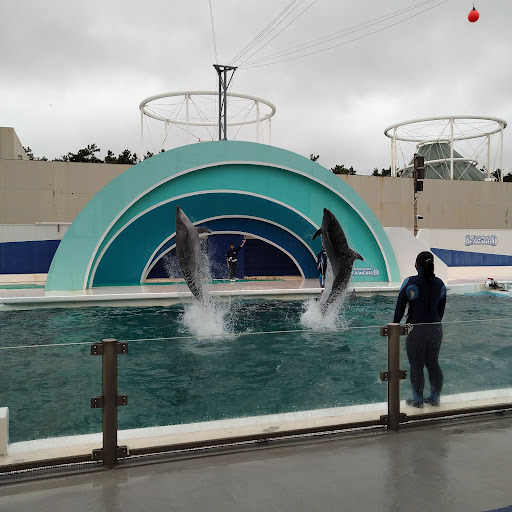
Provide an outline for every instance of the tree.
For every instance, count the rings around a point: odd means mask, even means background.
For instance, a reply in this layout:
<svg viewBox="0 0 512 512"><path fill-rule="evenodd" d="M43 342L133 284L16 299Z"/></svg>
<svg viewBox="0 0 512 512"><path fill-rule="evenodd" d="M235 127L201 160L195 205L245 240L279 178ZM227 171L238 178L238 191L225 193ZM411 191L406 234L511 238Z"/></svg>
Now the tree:
<svg viewBox="0 0 512 512"><path fill-rule="evenodd" d="M351 175L355 175L357 171L351 166L350 168L346 168L343 164L341 165L338 164L331 168L331 171L335 174Z"/></svg>
<svg viewBox="0 0 512 512"><path fill-rule="evenodd" d="M127 164L132 165L138 163L138 157L136 153L132 153L130 149L126 149L116 157L115 152L108 150L104 160L102 160L95 155L101 151L95 144L91 144L75 153L70 152L54 160L57 161L74 162L91 163L122 164Z"/></svg>
<svg viewBox="0 0 512 512"><path fill-rule="evenodd" d="M29 160L43 161L47 161L49 160L45 157L35 157L33 153L33 150L29 147L23 147L24 150Z"/></svg>
<svg viewBox="0 0 512 512"><path fill-rule="evenodd" d="M86 147L81 149L76 153L71 153L70 151L67 155L63 155L60 160L59 158L57 161L75 162L92 163L102 163L102 160L97 158L94 153L100 153L100 149L95 144L91 144Z"/></svg>
<svg viewBox="0 0 512 512"><path fill-rule="evenodd" d="M319 159L319 155L310 154L310 159L315 162Z"/></svg>
<svg viewBox="0 0 512 512"><path fill-rule="evenodd" d="M130 151L131 150L126 149L120 154L119 154L117 163L120 164L130 164L132 165L137 163L138 161L137 154Z"/></svg>
<svg viewBox="0 0 512 512"><path fill-rule="evenodd" d="M382 172L379 172L378 168L374 168L373 173L372 171L372 176L380 176L387 177L391 176L391 167L390 167L387 169L382 168Z"/></svg>
<svg viewBox="0 0 512 512"><path fill-rule="evenodd" d="M109 149L105 158L104 162L108 164L136 164L138 160L137 154L130 151L130 150L126 149L125 150L116 157L115 157L113 152Z"/></svg>
<svg viewBox="0 0 512 512"><path fill-rule="evenodd" d="M23 149L25 152L29 160L34 160L34 157L32 149L29 147L23 147Z"/></svg>
<svg viewBox="0 0 512 512"><path fill-rule="evenodd" d="M500 174L501 170L500 169L496 169L491 175L494 179L496 181L500 181ZM503 181L506 182L512 182L512 171L507 172L509 173L503 175Z"/></svg>
<svg viewBox="0 0 512 512"><path fill-rule="evenodd" d="M110 150L109 151L108 149L107 154L104 160L104 163L110 164L114 164L117 163L117 158L116 158L114 153Z"/></svg>

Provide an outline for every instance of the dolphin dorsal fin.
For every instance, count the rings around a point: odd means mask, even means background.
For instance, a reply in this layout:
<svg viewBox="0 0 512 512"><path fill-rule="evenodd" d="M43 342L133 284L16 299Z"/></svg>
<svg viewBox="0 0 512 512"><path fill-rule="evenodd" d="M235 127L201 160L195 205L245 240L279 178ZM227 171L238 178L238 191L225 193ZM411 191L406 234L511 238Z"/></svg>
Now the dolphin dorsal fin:
<svg viewBox="0 0 512 512"><path fill-rule="evenodd" d="M352 252L354 260L359 260L364 261L363 255L362 257L358 252L352 250Z"/></svg>

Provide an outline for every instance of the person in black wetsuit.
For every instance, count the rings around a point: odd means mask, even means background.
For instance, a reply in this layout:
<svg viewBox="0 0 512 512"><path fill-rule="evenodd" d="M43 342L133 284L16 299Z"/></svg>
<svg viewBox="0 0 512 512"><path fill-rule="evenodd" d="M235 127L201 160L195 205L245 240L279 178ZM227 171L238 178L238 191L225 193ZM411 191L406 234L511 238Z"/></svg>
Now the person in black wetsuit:
<svg viewBox="0 0 512 512"><path fill-rule="evenodd" d="M235 248L235 244L231 243L227 252L226 255L227 266L229 270L229 278L231 281L235 281L236 272L237 268L237 254L243 247L246 241L245 237L241 244L238 248Z"/></svg>
<svg viewBox="0 0 512 512"><path fill-rule="evenodd" d="M415 266L419 275L408 277L402 284L397 300L393 322L398 324L403 317L408 304L407 323L413 324L413 329L407 337L406 344L407 354L410 365L410 377L413 394L413 398L406 401L407 405L420 408L426 403L435 406L439 405L443 382L443 374L438 361L443 332L441 323L444 313L446 301L446 288L442 280L434 275L434 256L428 250L417 255ZM427 368L431 390L430 396L424 399L423 395L424 387L424 366Z"/></svg>

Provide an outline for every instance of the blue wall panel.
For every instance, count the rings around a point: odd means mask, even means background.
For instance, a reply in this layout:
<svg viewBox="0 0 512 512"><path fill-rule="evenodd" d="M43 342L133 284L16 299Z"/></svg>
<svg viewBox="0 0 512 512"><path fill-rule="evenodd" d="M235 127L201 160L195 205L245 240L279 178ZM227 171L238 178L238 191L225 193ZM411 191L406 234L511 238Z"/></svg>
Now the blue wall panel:
<svg viewBox="0 0 512 512"><path fill-rule="evenodd" d="M451 250L436 248L432 248L431 251L443 261L447 266L452 267L475 266L512 266L512 256L508 255L500 255L481 253L462 251Z"/></svg>
<svg viewBox="0 0 512 512"><path fill-rule="evenodd" d="M261 240L248 240L245 245L247 249L245 256L245 275L250 276L289 276L293 275L300 276L300 272L294 262L284 253L273 246Z"/></svg>
<svg viewBox="0 0 512 512"><path fill-rule="evenodd" d="M242 278L246 276L289 276L293 275L300 276L299 270L293 261L282 251L264 241L256 239L248 239L244 247L238 254L237 277ZM237 234L218 234L209 236L207 241L211 275L212 279L227 279L229 275L226 262L225 255L231 242L238 246L242 241L242 236ZM176 257L176 252L173 248L155 264L148 276L148 279L174 277L181 277Z"/></svg>
<svg viewBox="0 0 512 512"><path fill-rule="evenodd" d="M43 241L34 241L10 242L0 243L0 274L20 274L47 273L50 267L51 262L61 240L45 240Z"/></svg>

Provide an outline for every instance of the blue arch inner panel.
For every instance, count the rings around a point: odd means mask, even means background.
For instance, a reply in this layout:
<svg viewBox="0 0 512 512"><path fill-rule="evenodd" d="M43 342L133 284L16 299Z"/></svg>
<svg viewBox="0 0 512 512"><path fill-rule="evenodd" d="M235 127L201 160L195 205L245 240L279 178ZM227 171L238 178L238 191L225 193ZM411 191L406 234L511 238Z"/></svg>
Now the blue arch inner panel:
<svg viewBox="0 0 512 512"><path fill-rule="evenodd" d="M244 270L246 276L295 276L300 275L298 268L288 255L262 240L255 239L246 241L247 250L245 255ZM313 259L313 263L315 276L317 276L316 265ZM309 278L314 276L308 273Z"/></svg>
<svg viewBox="0 0 512 512"><path fill-rule="evenodd" d="M278 204L254 196L239 194L219 194L207 194L207 202L204 195L192 196L170 201L142 215L124 229L106 251L100 261L94 279L93 286L103 286L119 284L138 284L145 266L158 246L165 243L157 254L156 258L175 242L169 238L175 230L175 208L179 204L192 221L223 215L239 215L243 217L226 217L201 223L214 231L228 231L252 234L272 242L292 254L307 277L315 277L317 273L314 258L309 249L287 230L297 234L304 240L310 241L316 228L296 212ZM278 219L282 227L256 219L244 218L244 215L250 216L256 211L265 211L267 219ZM133 244L137 244L137 250L133 251Z"/></svg>
<svg viewBox="0 0 512 512"><path fill-rule="evenodd" d="M214 231L233 231L233 234L216 234L208 236L208 252L210 264L210 270L213 278L224 278L227 270L225 255L230 242L240 246L242 235L234 233L252 234L260 237L264 240L254 239L249 239L239 254L238 268L242 269L239 277L268 275L272 276L293 275L300 275L299 266L307 277L315 277L317 273L315 260L313 255L303 243L288 232L277 226L253 219L241 218L230 218L213 220L200 224ZM172 250L164 255L167 264L163 265L157 263L158 267L167 266L166 274L162 275L151 272L148 277L167 277L171 271L173 277L181 277L173 258L167 256ZM166 249L172 248L176 242L174 236L164 245ZM284 251L280 247L291 253L296 262ZM270 239L277 247L265 242ZM161 258L164 251L160 251L157 259Z"/></svg>
<svg viewBox="0 0 512 512"><path fill-rule="evenodd" d="M255 239L248 239L243 249L238 254L237 278L252 276L300 276L299 270L291 258L282 251L263 240ZM226 250L231 242L238 246L242 240L242 236L235 234L218 234L209 236L207 242L208 257L210 264L210 274L213 279L228 279L228 272L225 257ZM175 277L181 277L177 261L175 247L157 261L148 276L149 279Z"/></svg>
<svg viewBox="0 0 512 512"><path fill-rule="evenodd" d="M380 268L381 279L387 280L387 273L381 253L375 239L364 222L349 203L342 200L329 188L318 182L311 180L306 188L299 175L291 174L286 169L235 163L229 165L221 164L212 169L199 169L181 176L175 180L167 181L151 190L128 208L115 223L110 232L117 232L135 218L146 217L153 208L181 195L179 203L190 218L203 219L213 215L242 214L263 216L268 219L278 219L281 224L305 239L299 226L287 224L286 215L300 216L297 211L303 212L309 219L315 219L320 224L323 207L331 209L342 225L346 225L345 232L350 246L365 257L366 266ZM136 283L126 274L124 279L118 280L117 265L109 280L102 284L121 284ZM145 247L138 246L130 254L133 261L147 256ZM223 190L207 190L197 191L198 184L206 184L212 180L215 175L215 185ZM96 254L95 259L102 267L103 250L112 239L108 237L101 244L101 253ZM192 197L199 198L192 208L184 208L182 201ZM253 208L246 207L250 199L260 202ZM368 280L364 275L355 275L353 281ZM98 286L100 282L95 279L88 279L91 286ZM153 225L147 233L141 232L145 237L154 232ZM315 250L319 250L319 242L312 243ZM270 197L278 197L280 202L270 201ZM276 210L279 206L283 213L282 217ZM174 223L174 212L168 220ZM223 193L230 189L232 193ZM154 241L147 240L154 245Z"/></svg>

